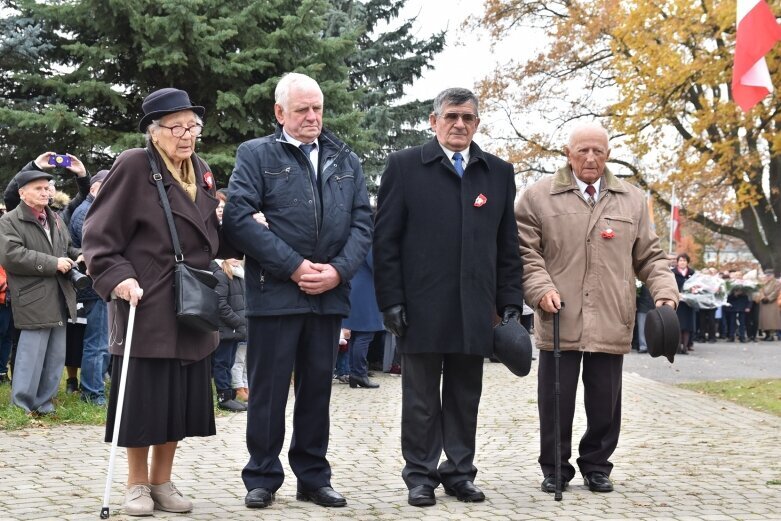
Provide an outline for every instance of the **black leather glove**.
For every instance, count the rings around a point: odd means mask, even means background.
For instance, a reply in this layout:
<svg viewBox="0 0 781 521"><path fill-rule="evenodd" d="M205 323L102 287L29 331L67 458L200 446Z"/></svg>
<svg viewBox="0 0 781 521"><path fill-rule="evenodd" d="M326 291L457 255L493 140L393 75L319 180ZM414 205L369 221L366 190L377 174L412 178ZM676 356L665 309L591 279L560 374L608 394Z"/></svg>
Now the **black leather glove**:
<svg viewBox="0 0 781 521"><path fill-rule="evenodd" d="M402 337L405 335L407 328L406 310L404 305L399 304L390 307L382 312L385 329L397 337Z"/></svg>
<svg viewBox="0 0 781 521"><path fill-rule="evenodd" d="M504 308L503 311L501 324L503 325L507 324L511 320L520 321L520 318L523 312L515 306L509 305Z"/></svg>

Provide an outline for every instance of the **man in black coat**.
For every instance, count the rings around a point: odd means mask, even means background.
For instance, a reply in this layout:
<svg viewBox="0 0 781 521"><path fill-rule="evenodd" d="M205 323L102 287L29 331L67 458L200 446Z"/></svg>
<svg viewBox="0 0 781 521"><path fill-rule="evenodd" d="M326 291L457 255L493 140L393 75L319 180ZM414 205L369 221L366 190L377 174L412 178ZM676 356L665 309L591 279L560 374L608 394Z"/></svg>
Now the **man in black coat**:
<svg viewBox="0 0 781 521"><path fill-rule="evenodd" d="M498 313L504 322L520 318L522 306L521 265L513 208L515 185L512 165L481 150L472 140L479 124L477 97L465 88L446 89L436 97L429 124L437 136L428 143L391 154L382 177L378 201L374 242L376 291L386 328L397 337L402 363L402 454L406 462L402 475L409 490L408 502L416 507L436 504L434 489L442 482L446 493L464 501L482 501L485 496L473 483L478 469L473 465L478 407L481 395L483 359L492 354L493 322ZM438 466L443 449L448 459Z"/></svg>

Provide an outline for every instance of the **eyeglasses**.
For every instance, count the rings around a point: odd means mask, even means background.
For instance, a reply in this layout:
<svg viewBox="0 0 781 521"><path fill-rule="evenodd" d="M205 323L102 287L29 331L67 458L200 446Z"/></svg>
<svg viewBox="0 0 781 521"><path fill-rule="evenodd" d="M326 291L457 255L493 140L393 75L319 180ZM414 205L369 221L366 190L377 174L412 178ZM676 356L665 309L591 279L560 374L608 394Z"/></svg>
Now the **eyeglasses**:
<svg viewBox="0 0 781 521"><path fill-rule="evenodd" d="M186 127L178 125L177 126L169 127L162 125L158 125L159 127L169 129L171 133L174 137L180 138L184 136L185 132L189 132L192 137L198 137L201 133L203 126L201 125L194 125L190 127Z"/></svg>
<svg viewBox="0 0 781 521"><path fill-rule="evenodd" d="M466 124L471 124L475 122L478 118L477 114L467 113L448 112L439 116L442 118L449 124L455 124L459 118Z"/></svg>

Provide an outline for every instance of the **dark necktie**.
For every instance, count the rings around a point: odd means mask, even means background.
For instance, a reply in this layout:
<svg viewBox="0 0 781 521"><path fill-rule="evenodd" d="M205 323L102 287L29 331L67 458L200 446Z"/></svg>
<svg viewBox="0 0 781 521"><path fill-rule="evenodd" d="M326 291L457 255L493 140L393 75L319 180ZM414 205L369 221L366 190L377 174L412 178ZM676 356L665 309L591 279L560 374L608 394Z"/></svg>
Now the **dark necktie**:
<svg viewBox="0 0 781 521"><path fill-rule="evenodd" d="M45 229L47 228L47 218L45 213L42 213L37 216L37 218L42 227Z"/></svg>
<svg viewBox="0 0 781 521"><path fill-rule="evenodd" d="M596 202L594 195L595 195L596 191L595 187L590 184L586 187L585 191L588 195L587 201L592 208L595 206Z"/></svg>
<svg viewBox="0 0 781 521"><path fill-rule="evenodd" d="M454 162L454 166L457 173L459 177L463 177L464 172L463 161L463 155L459 152L455 152L452 157Z"/></svg>
<svg viewBox="0 0 781 521"><path fill-rule="evenodd" d="M313 187L316 191L317 186L316 173L317 167L312 163L310 154L317 146L315 142L311 144L301 144L299 148L303 151L306 157L309 162L313 167L313 174L309 174L312 181Z"/></svg>

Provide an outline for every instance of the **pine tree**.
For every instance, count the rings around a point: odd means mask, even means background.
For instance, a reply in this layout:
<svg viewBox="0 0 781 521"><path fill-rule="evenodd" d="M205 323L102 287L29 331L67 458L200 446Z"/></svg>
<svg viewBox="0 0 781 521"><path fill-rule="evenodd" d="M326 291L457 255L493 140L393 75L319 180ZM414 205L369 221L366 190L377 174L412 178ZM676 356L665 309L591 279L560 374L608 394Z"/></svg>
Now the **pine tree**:
<svg viewBox="0 0 781 521"><path fill-rule="evenodd" d="M279 1L219 0L184 2L173 0L127 0L120 2L89 0L43 4L30 0L6 1L2 5L15 8L15 14L2 21L14 27L19 37L0 40L1 46L17 50L18 59L2 72L2 101L0 105L0 174L6 180L28 161L46 150L75 153L93 170L107 167L121 150L144 143L137 129L142 99L154 89L171 86L187 90L194 103L206 106L205 129L198 151L209 162L220 184L225 183L233 165L236 145L247 139L269 133L274 129L273 90L280 75L290 71L306 72L318 80L328 101L326 117L337 131L349 133L361 116L354 108L358 94L349 91L347 57L355 50L354 38L338 36L323 37L328 0ZM23 34L37 35L39 42L26 43Z"/></svg>
<svg viewBox="0 0 781 521"><path fill-rule="evenodd" d="M186 90L194 103L206 106L205 127L197 151L209 162L220 186L226 184L234 163L236 146L246 139L271 133L276 123L273 114L273 91L280 75L289 71L305 72L318 80L326 98L324 124L345 139L364 160L369 171L378 173L387 151L424 141L415 127L429 111L425 103L414 102L391 107L443 46L443 34L421 42L411 36L411 20L386 33L376 33L380 22L393 22L406 0L370 0L365 3L342 0L202 0L194 3L171 0L82 0L42 3L31 0L0 0L0 96L0 183L5 183L27 162L48 150L80 156L91 172L108 167L120 151L144 144L137 127L142 99L154 89L171 86Z"/></svg>
<svg viewBox="0 0 781 521"><path fill-rule="evenodd" d="M419 128L431 111L431 100L414 101L399 103L409 85L430 67L434 56L443 50L446 35L442 32L423 40L416 39L412 34L414 20L404 20L396 27L392 27L407 0L370 0L363 2L352 0L331 0L332 8L326 33L334 36L356 33L357 50L348 57L350 76L350 88L360 93L356 107L363 113L362 125L370 141L366 144L363 165L371 189L375 189L387 155L393 151L420 144L429 139L430 133ZM380 33L380 25L387 29Z"/></svg>

